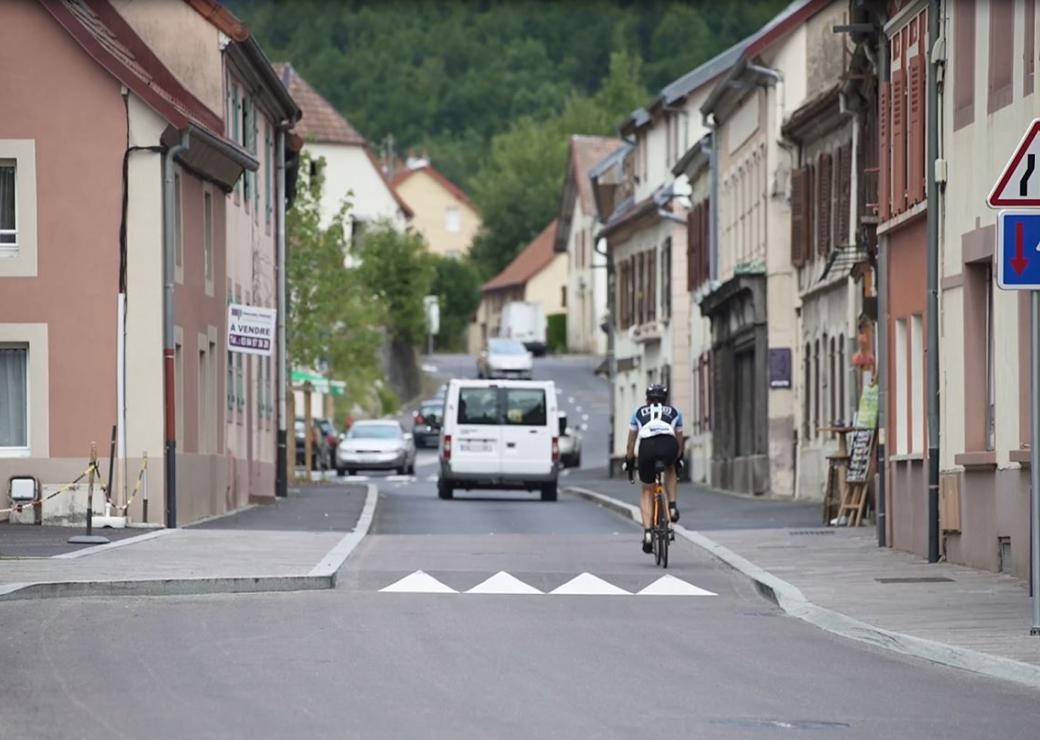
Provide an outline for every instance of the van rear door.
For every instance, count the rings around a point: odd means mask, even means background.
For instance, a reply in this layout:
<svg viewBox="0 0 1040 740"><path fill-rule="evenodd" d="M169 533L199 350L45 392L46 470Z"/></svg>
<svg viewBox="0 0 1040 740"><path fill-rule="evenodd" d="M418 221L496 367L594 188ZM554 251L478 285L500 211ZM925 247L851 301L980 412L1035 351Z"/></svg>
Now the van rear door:
<svg viewBox="0 0 1040 740"><path fill-rule="evenodd" d="M501 410L499 388L495 385L470 385L460 384L454 410L456 436L452 444L451 470L456 473L496 476L502 471L500 462L502 446Z"/></svg>
<svg viewBox="0 0 1040 740"><path fill-rule="evenodd" d="M506 386L501 391L503 414L502 439L503 446L502 459L502 474L517 477L527 475L545 475L552 471L552 439L554 432L550 421L556 418L556 400L551 383L542 385Z"/></svg>

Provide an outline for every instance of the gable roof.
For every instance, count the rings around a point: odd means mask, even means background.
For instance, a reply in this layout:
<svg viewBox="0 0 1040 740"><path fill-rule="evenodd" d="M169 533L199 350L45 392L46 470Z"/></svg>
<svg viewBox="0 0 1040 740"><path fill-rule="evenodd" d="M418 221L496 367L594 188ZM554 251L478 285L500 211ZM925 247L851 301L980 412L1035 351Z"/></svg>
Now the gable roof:
<svg viewBox="0 0 1040 740"><path fill-rule="evenodd" d="M523 285L551 262L555 256L554 245L558 221L554 218L537 237L523 249L505 269L482 286L482 292L488 292Z"/></svg>
<svg viewBox="0 0 1040 740"><path fill-rule="evenodd" d="M288 63L277 63L272 66L291 96L296 102L302 112L302 119L295 125L295 132L306 140L311 142L367 146L367 141L347 120Z"/></svg>
<svg viewBox="0 0 1040 740"><path fill-rule="evenodd" d="M41 0L40 4L84 50L91 58L140 98L175 128L182 129L192 123L217 135L222 135L224 126L221 118L192 95L159 60L141 39L106 0L92 0L90 6L82 0L63 0L48 2Z"/></svg>
<svg viewBox="0 0 1040 740"><path fill-rule="evenodd" d="M389 180L392 187L397 188L414 174L424 172L454 196L458 200L479 213L479 209L461 188L437 170L430 164L414 168L405 168L395 173Z"/></svg>
<svg viewBox="0 0 1040 740"><path fill-rule="evenodd" d="M583 211L587 214L595 214L595 205L591 181L588 174L596 164L623 145L620 139L608 137L580 135L571 136L570 148L571 152L569 177L574 177Z"/></svg>

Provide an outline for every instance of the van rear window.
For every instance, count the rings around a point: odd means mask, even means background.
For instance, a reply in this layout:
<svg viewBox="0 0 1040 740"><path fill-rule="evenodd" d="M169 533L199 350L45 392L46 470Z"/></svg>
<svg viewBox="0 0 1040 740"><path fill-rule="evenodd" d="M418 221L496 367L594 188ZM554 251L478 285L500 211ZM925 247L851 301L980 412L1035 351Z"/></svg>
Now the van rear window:
<svg viewBox="0 0 1040 740"><path fill-rule="evenodd" d="M459 401L457 418L458 424L495 425L500 423L500 414L497 388L461 388L459 394Z"/></svg>
<svg viewBox="0 0 1040 740"><path fill-rule="evenodd" d="M547 423L545 390L541 389L512 388L506 390L506 423L510 425L543 426Z"/></svg>

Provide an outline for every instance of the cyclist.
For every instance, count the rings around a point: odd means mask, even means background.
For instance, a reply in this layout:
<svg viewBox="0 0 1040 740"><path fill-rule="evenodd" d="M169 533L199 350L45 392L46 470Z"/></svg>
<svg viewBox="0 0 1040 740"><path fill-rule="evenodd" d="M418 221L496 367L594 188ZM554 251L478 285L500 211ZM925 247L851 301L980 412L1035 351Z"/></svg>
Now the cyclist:
<svg viewBox="0 0 1040 740"><path fill-rule="evenodd" d="M672 523L680 520L676 500L677 476L682 467L683 433L683 417L679 410L668 404L668 389L662 384L651 384L645 392L646 404L636 409L631 417L626 454L626 471L637 469L642 486L641 511L644 531L642 548L645 553L653 552L651 534L654 495L655 463L659 460L665 463L664 483L669 503L669 516ZM636 441L639 445L637 462L635 457Z"/></svg>

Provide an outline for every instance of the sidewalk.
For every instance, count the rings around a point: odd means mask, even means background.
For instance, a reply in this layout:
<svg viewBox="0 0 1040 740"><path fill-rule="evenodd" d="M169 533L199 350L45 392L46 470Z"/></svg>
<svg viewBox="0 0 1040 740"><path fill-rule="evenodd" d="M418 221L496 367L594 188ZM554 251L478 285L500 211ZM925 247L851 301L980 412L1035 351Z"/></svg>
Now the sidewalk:
<svg viewBox="0 0 1040 740"><path fill-rule="evenodd" d="M682 525L675 531L752 579L760 591L790 614L839 635L928 660L1040 688L1040 638L1030 636L1031 604L1026 583L1013 577L946 563L930 564L910 554L878 546L873 528L839 529L810 526L775 527L774 520L787 516L768 509L761 526L755 526L745 504L735 504L749 524L746 528L707 528L694 506L690 518L684 509ZM611 482L586 482L584 495L627 515L637 514L629 500L613 495Z"/></svg>
<svg viewBox="0 0 1040 740"><path fill-rule="evenodd" d="M0 559L0 599L85 595L134 594L138 595L301 590L333 587L337 568L367 531L375 507L376 493L373 486L313 486L291 492L287 500L255 507L190 527L171 530L155 530L109 544L50 557ZM52 538L45 528L36 528L41 539Z"/></svg>

